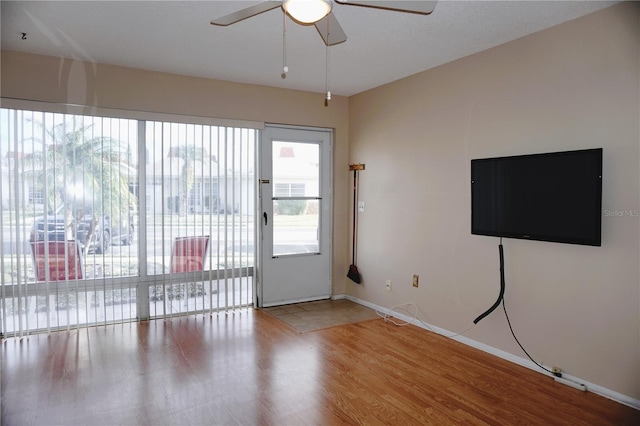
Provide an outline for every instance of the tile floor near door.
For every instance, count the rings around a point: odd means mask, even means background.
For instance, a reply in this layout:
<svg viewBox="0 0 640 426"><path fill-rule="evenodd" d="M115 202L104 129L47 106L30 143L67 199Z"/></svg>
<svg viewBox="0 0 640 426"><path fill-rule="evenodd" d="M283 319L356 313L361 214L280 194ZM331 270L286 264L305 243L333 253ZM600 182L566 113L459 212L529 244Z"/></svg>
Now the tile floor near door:
<svg viewBox="0 0 640 426"><path fill-rule="evenodd" d="M299 332L302 333L379 318L378 314L374 310L345 299L338 300L324 300L272 307L262 309L263 311L284 322Z"/></svg>

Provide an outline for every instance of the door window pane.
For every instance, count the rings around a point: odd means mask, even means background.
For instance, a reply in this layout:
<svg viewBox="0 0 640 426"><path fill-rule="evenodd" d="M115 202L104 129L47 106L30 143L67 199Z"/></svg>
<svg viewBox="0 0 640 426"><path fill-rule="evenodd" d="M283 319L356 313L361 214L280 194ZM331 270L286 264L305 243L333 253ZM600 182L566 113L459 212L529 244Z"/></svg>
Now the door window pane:
<svg viewBox="0 0 640 426"><path fill-rule="evenodd" d="M308 197L319 197L320 175L319 169L320 145L311 143L281 142L273 141L272 165L274 197L278 199L273 201L273 256L297 254L319 253L319 209L320 199L309 200Z"/></svg>
<svg viewBox="0 0 640 426"><path fill-rule="evenodd" d="M320 200L274 200L273 242L273 256L319 253L319 213Z"/></svg>
<svg viewBox="0 0 640 426"><path fill-rule="evenodd" d="M311 143L283 142L274 141L272 145L273 149L272 157L273 161L273 185L274 197L290 196L297 197L318 197L320 188L320 145Z"/></svg>

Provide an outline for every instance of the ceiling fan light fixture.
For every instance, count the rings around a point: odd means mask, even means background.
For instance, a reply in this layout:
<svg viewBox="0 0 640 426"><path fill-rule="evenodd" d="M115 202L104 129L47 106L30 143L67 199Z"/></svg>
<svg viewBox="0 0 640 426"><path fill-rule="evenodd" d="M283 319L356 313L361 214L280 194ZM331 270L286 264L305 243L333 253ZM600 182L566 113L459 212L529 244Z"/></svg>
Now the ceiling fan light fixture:
<svg viewBox="0 0 640 426"><path fill-rule="evenodd" d="M320 20L330 13L332 8L331 0L284 0L282 7L287 13L297 21L308 24L314 23Z"/></svg>

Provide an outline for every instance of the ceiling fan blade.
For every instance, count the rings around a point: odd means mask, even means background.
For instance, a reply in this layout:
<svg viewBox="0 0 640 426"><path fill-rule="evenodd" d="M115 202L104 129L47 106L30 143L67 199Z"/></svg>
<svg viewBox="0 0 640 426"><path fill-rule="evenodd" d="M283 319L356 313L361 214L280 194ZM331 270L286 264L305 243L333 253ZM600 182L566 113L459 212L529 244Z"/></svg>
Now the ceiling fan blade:
<svg viewBox="0 0 640 426"><path fill-rule="evenodd" d="M279 7L282 5L282 1L279 0L275 1L264 1L255 5L245 8L222 17L211 20L211 25L225 26L229 25Z"/></svg>
<svg viewBox="0 0 640 426"><path fill-rule="evenodd" d="M348 0L335 0L338 4L357 6L371 7L376 8L383 9L427 15L431 14L435 8L437 1L410 0L404 1L400 0L394 1L370 1Z"/></svg>
<svg viewBox="0 0 640 426"><path fill-rule="evenodd" d="M333 13L330 13L319 21L314 24L327 47L345 42L347 39L346 35Z"/></svg>

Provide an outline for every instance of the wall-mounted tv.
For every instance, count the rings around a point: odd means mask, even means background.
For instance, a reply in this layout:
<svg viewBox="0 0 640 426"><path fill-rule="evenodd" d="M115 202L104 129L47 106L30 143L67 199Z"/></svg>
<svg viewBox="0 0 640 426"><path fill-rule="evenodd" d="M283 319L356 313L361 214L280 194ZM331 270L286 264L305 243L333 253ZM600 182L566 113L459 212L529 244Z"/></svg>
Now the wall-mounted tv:
<svg viewBox="0 0 640 426"><path fill-rule="evenodd" d="M472 234L597 246L601 246L602 186L602 148L471 160L471 174Z"/></svg>

